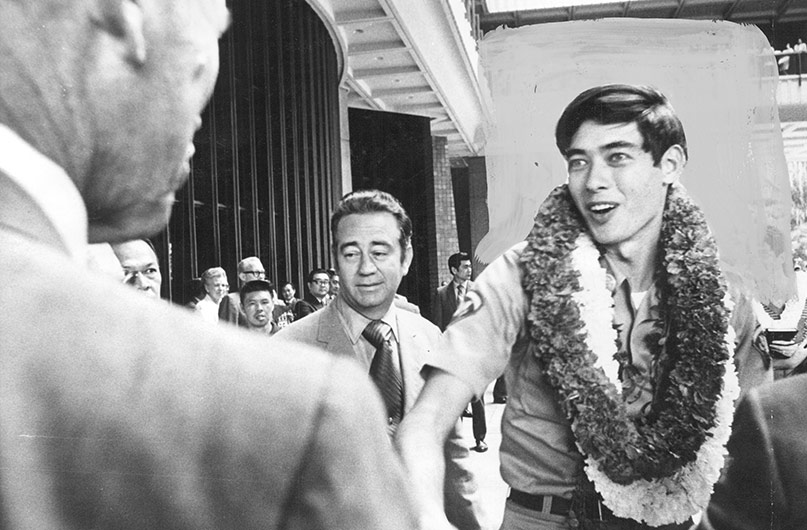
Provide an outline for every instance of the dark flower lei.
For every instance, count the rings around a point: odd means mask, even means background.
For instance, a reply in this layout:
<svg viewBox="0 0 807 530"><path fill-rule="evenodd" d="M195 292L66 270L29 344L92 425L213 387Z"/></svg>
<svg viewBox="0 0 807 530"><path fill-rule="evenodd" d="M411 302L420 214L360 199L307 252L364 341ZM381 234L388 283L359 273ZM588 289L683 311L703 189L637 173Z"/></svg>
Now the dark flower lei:
<svg viewBox="0 0 807 530"><path fill-rule="evenodd" d="M584 323L572 295L580 290L579 273L571 265L570 256L585 225L572 201L567 185L554 189L540 208L521 259L524 275L523 286L530 299L528 321L537 356L550 383L558 392L561 405L570 421L577 444L582 453L599 461L604 472L614 483L627 484L639 479L649 480L668 477L695 458L716 418L716 404L721 392L726 360L729 355L725 342L728 325L728 313L723 304L726 288L718 263L717 249L701 211L679 187L670 187L664 212L656 277L660 291L660 321L666 326L648 345L656 366L657 377L653 401L647 414L630 419L618 390L601 369L594 367L595 355L585 343Z"/></svg>

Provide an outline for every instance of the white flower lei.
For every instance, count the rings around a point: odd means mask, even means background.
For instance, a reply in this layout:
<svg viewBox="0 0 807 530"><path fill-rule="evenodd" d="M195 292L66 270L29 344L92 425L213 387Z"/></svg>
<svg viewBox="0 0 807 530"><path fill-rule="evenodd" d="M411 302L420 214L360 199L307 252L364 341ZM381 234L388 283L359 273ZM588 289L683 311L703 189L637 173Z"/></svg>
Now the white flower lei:
<svg viewBox="0 0 807 530"><path fill-rule="evenodd" d="M586 456L584 469L605 503L616 516L645 522L651 526L684 522L705 507L711 495L714 483L718 480L727 452L725 446L730 435L735 402L740 392L739 383L733 361L735 331L729 326L724 340L730 354L724 365L725 372L722 391L716 405L716 419L714 427L707 432L707 437L698 451L696 460L684 466L670 477L651 480L640 479L626 485L617 484L602 472L598 461L590 456ZM573 295L584 326L586 344L597 357L596 366L602 368L621 395L622 386L618 376L619 365L614 356L616 352L616 332L613 327L613 303L611 294L606 287L605 271L599 264L599 253L588 234L583 231L576 241L576 247L572 252L572 265L579 273L581 290ZM723 302L730 314L732 303L727 294Z"/></svg>

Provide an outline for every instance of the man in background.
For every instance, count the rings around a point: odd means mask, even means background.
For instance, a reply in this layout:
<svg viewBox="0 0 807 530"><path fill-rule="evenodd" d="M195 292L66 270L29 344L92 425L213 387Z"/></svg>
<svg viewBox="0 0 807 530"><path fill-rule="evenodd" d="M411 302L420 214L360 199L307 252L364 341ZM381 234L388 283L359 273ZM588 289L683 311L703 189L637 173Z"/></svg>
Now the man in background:
<svg viewBox="0 0 807 530"><path fill-rule="evenodd" d="M383 429L381 403L366 376L351 363L293 344L278 350L261 337L206 327L185 310L148 299L86 268L87 241L116 243L149 236L165 227L176 193L188 177L193 135L218 73L218 40L230 22L225 0L25 0L0 0L0 267L6 277L0 286L0 301L15 310L0 314L0 516L3 528L228 529L409 529L416 526L406 482Z"/></svg>
<svg viewBox="0 0 807 530"><path fill-rule="evenodd" d="M274 334L278 329L273 319L274 302L273 287L270 282L263 280L253 280L245 284L240 291L241 304L244 309L248 329L269 335Z"/></svg>
<svg viewBox="0 0 807 530"><path fill-rule="evenodd" d="M340 279L338 274L335 269L332 268L328 270L329 279L330 283L328 295L328 304L337 296L340 289Z"/></svg>
<svg viewBox="0 0 807 530"><path fill-rule="evenodd" d="M294 320L296 321L325 307L328 302L328 295L330 288L330 277L326 269L320 268L311 270L308 275L307 282L308 292L303 299L296 304L294 310Z"/></svg>
<svg viewBox="0 0 807 530"><path fill-rule="evenodd" d="M443 332L448 325L459 303L463 299L464 295L473 284L471 280L473 269L470 255L465 252L458 252L451 255L448 260L449 271L452 275L452 281L438 288L434 299L433 316L434 322ZM487 434L484 398L483 394L478 399L472 400L471 405L472 428L475 441L474 451L481 453L487 451L488 447L484 440Z"/></svg>
<svg viewBox="0 0 807 530"><path fill-rule="evenodd" d="M338 297L329 305L279 332L274 340L301 342L338 356L355 359L374 380L385 402L388 420L388 432L392 435L403 417L413 406L424 383L420 372L440 333L438 328L415 312L400 308L394 302L401 280L408 272L413 256L411 243L412 223L401 204L390 194L376 190L362 190L345 195L335 208L331 218L332 248L333 258L343 283ZM457 428L443 450L447 458L445 504L449 520L460 529L468 530L482 528L476 482L468 467L468 450L462 444Z"/></svg>
<svg viewBox="0 0 807 530"><path fill-rule="evenodd" d="M225 321L244 327L248 327L245 319L245 315L240 300L239 292L232 292L223 297L220 302L218 308L218 319ZM265 269L262 263L258 257L253 256L242 259L237 265L237 272L239 291L246 282L265 279Z"/></svg>
<svg viewBox="0 0 807 530"><path fill-rule="evenodd" d="M123 282L149 297L160 298L162 278L156 253L150 240L142 238L112 245L112 249L118 259L123 270Z"/></svg>

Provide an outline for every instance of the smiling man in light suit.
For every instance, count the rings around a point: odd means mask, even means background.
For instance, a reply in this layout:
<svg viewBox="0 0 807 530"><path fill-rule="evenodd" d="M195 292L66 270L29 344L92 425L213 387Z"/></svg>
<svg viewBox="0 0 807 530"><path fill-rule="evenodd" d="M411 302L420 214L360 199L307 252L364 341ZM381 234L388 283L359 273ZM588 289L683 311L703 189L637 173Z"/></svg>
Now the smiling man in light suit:
<svg viewBox="0 0 807 530"><path fill-rule="evenodd" d="M301 320L295 322L277 334L275 340L292 340L309 344L336 355L353 357L367 370L379 389L387 408L389 433L393 434L400 420L414 404L424 383L420 373L427 355L439 337L440 330L418 314L398 308L394 302L396 292L402 279L408 272L413 256L411 241L412 223L401 204L388 193L375 190L363 190L346 195L336 207L331 219L334 258L341 281L341 291L331 304ZM445 495L446 511L451 522L460 530L481 528L477 489L474 477L467 468L469 451L460 442L457 429L444 448L447 459Z"/></svg>

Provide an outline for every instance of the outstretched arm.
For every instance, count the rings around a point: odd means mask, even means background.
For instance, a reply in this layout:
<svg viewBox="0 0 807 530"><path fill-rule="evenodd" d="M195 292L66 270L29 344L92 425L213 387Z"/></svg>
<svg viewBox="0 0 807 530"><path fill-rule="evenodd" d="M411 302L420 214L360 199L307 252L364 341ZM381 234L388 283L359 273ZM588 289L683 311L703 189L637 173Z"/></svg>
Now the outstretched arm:
<svg viewBox="0 0 807 530"><path fill-rule="evenodd" d="M443 503L445 470L444 447L447 438L466 405L473 397L473 392L467 384L455 376L438 369L432 369L427 376L427 381L414 407L406 416L397 431L396 442L405 466L409 472L421 517L422 527L426 530L441 530L453 528L446 519Z"/></svg>

